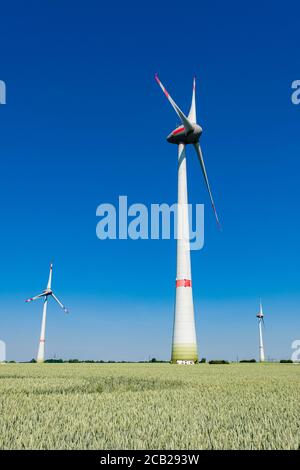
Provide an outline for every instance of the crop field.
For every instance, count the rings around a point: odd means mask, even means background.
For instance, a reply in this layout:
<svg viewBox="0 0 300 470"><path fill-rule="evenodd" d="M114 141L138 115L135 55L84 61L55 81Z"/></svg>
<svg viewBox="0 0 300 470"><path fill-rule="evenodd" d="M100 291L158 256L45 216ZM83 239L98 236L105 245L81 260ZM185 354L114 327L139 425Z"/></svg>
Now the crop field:
<svg viewBox="0 0 300 470"><path fill-rule="evenodd" d="M300 449L300 366L291 364L244 364L183 366L164 364L9 364L0 366L0 449L218 449Z"/></svg>

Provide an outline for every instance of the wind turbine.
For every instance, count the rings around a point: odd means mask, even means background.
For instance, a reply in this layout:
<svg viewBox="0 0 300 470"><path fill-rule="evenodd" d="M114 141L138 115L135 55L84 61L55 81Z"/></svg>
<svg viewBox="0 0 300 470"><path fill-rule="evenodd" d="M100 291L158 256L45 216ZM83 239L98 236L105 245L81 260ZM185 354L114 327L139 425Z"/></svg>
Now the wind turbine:
<svg viewBox="0 0 300 470"><path fill-rule="evenodd" d="M167 142L178 145L178 206L177 229L177 262L176 285L175 313L174 320L172 348L172 363L194 363L198 361L198 356L195 323L192 289L190 255L189 226L186 165L186 156L185 147L189 144L193 145L200 163L205 182L218 226L219 221L211 191L200 145L199 140L202 133L202 129L196 120L196 108L195 95L196 81L194 77L193 84L192 101L188 116L186 116L173 100L159 79L158 75L154 75L156 80L181 121L182 124L173 130L167 138Z"/></svg>
<svg viewBox="0 0 300 470"><path fill-rule="evenodd" d="M261 299L260 302L260 308L259 313L255 316L258 318L259 332L259 358L260 362L264 362L265 360L264 346L263 339L262 328L262 324L264 327L264 317Z"/></svg>
<svg viewBox="0 0 300 470"><path fill-rule="evenodd" d="M45 337L46 321L47 307L48 297L52 297L64 311L66 314L68 311L66 308L55 295L51 289L52 277L53 264L51 262L50 267L49 280L48 278L47 288L40 294L31 298L26 299L25 302L30 302L36 300L40 298L44 298L43 311L41 330L37 358L37 362L44 362L45 348Z"/></svg>

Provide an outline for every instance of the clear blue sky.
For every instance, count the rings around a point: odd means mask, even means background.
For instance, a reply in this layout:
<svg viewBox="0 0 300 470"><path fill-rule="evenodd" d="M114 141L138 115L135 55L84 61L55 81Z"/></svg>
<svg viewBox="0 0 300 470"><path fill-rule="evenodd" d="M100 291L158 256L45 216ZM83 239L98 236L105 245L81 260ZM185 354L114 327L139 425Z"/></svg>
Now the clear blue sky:
<svg viewBox="0 0 300 470"><path fill-rule="evenodd" d="M139 360L152 356L168 359L170 355L174 299L175 241L99 241L96 236L96 207L103 202L117 202L119 195L128 195L129 203L173 203L176 199L176 148L164 140L176 123L176 117L153 79L156 71L179 105L187 111L190 103L191 81L194 74L198 77L198 119L204 130L202 141L208 171L223 229L221 233L217 230L197 162L193 154L188 154L189 201L206 204L205 248L192 254L193 281L200 356L229 358L257 356L257 328L255 316L260 295L265 307L267 356L290 357L290 342L300 337L299 302L299 194L299 137L300 107L291 104L291 82L300 78L299 39L299 2L278 5L273 2L195 2L188 5L178 1L166 2L102 2L88 1L7 2L1 6L1 56L0 79L7 83L7 104L0 107L1 147L1 270L0 339L7 341L8 359L27 360L36 355L43 303L24 304L24 298L39 292L47 282L49 261L54 261L53 288L72 312L66 317L53 302L49 305L46 344L47 356Z"/></svg>

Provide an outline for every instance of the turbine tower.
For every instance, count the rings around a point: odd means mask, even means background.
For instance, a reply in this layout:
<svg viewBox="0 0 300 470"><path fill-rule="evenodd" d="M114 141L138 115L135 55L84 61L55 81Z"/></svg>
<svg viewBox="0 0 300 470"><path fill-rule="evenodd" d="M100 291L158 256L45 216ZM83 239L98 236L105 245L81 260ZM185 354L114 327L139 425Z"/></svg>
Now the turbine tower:
<svg viewBox="0 0 300 470"><path fill-rule="evenodd" d="M259 358L260 362L264 362L265 360L264 345L263 340L262 325L264 325L264 317L261 299L260 301L260 310L258 314L255 316L258 318L259 334Z"/></svg>
<svg viewBox="0 0 300 470"><path fill-rule="evenodd" d="M51 288L52 278L52 274L53 266L51 262L50 266L50 270L49 277L46 289L40 294L34 297L25 300L25 302L30 302L36 300L40 298L44 298L43 311L41 330L37 358L37 362L41 363L44 362L45 354L45 337L46 323L47 307L48 297L52 297L64 311L66 314L68 311L66 308L54 294Z"/></svg>
<svg viewBox="0 0 300 470"><path fill-rule="evenodd" d="M172 355L171 359L172 363L194 363L198 361L198 357L196 333L193 301L191 268L190 255L189 222L186 167L186 145L193 144L198 157L217 223L219 222L209 183L199 140L202 133L202 128L196 123L196 109L195 94L196 82L194 77L193 84L192 101L188 116L185 115L173 100L165 88L160 81L157 75L154 77L170 103L180 119L182 124L172 131L167 138L167 142L178 145L178 206L177 229L177 263L175 309L172 348Z"/></svg>

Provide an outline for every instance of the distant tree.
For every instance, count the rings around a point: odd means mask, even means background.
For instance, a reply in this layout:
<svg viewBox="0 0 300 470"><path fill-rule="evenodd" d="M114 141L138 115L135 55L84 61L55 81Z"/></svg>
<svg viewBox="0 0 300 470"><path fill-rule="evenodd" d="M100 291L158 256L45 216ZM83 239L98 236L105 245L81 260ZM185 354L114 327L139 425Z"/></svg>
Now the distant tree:
<svg viewBox="0 0 300 470"><path fill-rule="evenodd" d="M229 364L229 362L225 360L211 360L210 359L209 364Z"/></svg>
<svg viewBox="0 0 300 470"><path fill-rule="evenodd" d="M279 361L281 362L279 363L292 363L294 362L290 359L284 359Z"/></svg>
<svg viewBox="0 0 300 470"><path fill-rule="evenodd" d="M43 362L48 363L62 363L65 362L61 359L47 359Z"/></svg>
<svg viewBox="0 0 300 470"><path fill-rule="evenodd" d="M241 360L238 362L243 363L256 363L256 360L254 359L247 360L245 359L246 360Z"/></svg>
<svg viewBox="0 0 300 470"><path fill-rule="evenodd" d="M36 363L37 362L36 359L32 358L30 362L31 363Z"/></svg>
<svg viewBox="0 0 300 470"><path fill-rule="evenodd" d="M200 358L202 359L198 362L200 363L203 364L201 363L206 363L206 358Z"/></svg>

